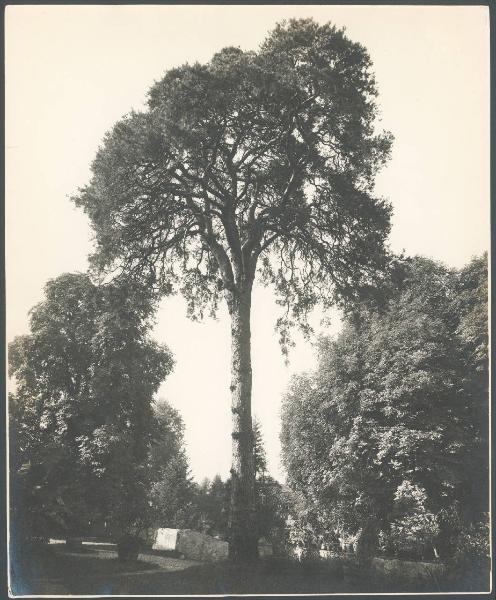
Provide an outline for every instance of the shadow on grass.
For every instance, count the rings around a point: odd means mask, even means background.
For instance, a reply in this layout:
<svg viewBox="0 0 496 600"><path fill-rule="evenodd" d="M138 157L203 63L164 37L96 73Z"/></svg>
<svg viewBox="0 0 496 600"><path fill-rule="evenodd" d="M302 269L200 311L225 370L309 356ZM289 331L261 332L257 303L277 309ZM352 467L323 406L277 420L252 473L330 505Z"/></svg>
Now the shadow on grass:
<svg viewBox="0 0 496 600"><path fill-rule="evenodd" d="M117 560L115 553L111 553L107 556L103 556L100 550L96 552L87 547L74 550L68 550L63 547L54 548L49 546L44 546L24 553L20 552L11 557L11 589L14 594L31 594L51 592L51 588L55 588L62 594L64 589L71 593L111 594L109 585L113 579L131 572L142 572L156 569L155 565L139 560L122 563Z"/></svg>
<svg viewBox="0 0 496 600"><path fill-rule="evenodd" d="M263 560L253 564L237 565L228 562L201 564L175 571L158 569L157 565L139 560L125 564L119 563L114 554L103 557L101 552L95 553L69 551L62 548L45 548L34 553L26 554L22 561L13 562L12 589L15 594L87 594L103 595L156 594L204 594L334 592L349 591L350 587L343 577L342 569L325 568L321 566L297 564L292 561Z"/></svg>
<svg viewBox="0 0 496 600"><path fill-rule="evenodd" d="M484 591L489 590L488 572L470 572L451 573L441 578L429 576L428 572L421 577L410 577L400 573L385 575L374 569L359 568L351 561L338 559L333 561L297 563L293 561L283 560L262 560L253 565L234 565L230 563L218 563L191 567L183 571L165 574L154 572L148 575L129 580L121 593L136 594L193 594L197 595L216 594L313 594L332 593L336 594L355 593L422 593Z"/></svg>
<svg viewBox="0 0 496 600"><path fill-rule="evenodd" d="M184 568L171 559L171 570L160 569L155 564L139 560L124 564L118 562L114 553L81 553L46 548L44 552L39 552L16 564L13 591L18 594L65 594L124 595L237 594L290 594L402 592L418 592L463 591L459 581L426 579L410 581L400 576L384 576L372 570L358 569L352 561L339 559L323 562L307 562L299 563L286 559L264 559L252 564L237 565L227 562L200 564Z"/></svg>

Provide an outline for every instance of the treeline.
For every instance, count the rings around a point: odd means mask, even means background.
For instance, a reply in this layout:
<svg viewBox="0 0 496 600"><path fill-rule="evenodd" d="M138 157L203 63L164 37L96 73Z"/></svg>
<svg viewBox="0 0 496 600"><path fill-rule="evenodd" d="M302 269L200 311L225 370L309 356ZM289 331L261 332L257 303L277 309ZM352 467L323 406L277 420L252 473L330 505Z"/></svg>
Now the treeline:
<svg viewBox="0 0 496 600"><path fill-rule="evenodd" d="M348 312L342 332L335 338L322 337L318 345L319 364L315 372L294 378L282 406L282 458L288 477L285 487L269 476L260 424L254 420L254 459L256 475L256 534L272 543L276 552L286 552L298 545L307 548L354 546L359 559L367 561L373 554L464 562L486 558L488 551L488 379L487 256L481 256L457 271L424 258L397 260L386 285ZM10 489L10 532L13 545L36 537L104 535L115 539L127 533L143 535L147 529L159 527L190 528L228 539L231 482L218 476L199 485L191 479L184 447L184 427L180 414L166 402L153 400L160 385L174 367L171 352L150 338L155 308L152 296L130 283L95 285L86 274L65 274L47 283L44 300L30 311L30 334L18 337L9 345L9 366L17 386L9 398Z"/></svg>
<svg viewBox="0 0 496 600"><path fill-rule="evenodd" d="M292 505L290 492L268 474L266 456L260 424L256 418L253 422L254 445L255 483L256 500L255 505L256 516L255 521L257 539L264 539L273 545L275 551L285 552L287 541L287 519ZM220 537L224 539L229 539L228 521L231 498L231 482L229 476L224 482L218 474L212 480L206 479L197 488L195 494L195 528L206 533Z"/></svg>
<svg viewBox="0 0 496 600"><path fill-rule="evenodd" d="M488 370L487 256L481 256L458 271L421 257L398 261L381 296L362 303L348 314L343 330L335 339L323 337L319 344L317 371L294 378L282 406L282 458L288 474L288 483L301 497L301 509L294 526L303 540L327 540L337 535L354 542L359 559L381 552L388 555L450 560L488 555Z"/></svg>

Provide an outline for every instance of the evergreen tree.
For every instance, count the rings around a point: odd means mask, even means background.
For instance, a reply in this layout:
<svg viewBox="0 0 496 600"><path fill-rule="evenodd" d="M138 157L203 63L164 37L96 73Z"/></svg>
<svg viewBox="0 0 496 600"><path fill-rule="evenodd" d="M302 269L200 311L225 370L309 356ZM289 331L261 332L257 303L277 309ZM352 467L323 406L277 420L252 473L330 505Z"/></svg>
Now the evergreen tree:
<svg viewBox="0 0 496 600"><path fill-rule="evenodd" d="M221 297L226 301L231 321L232 460L230 553L234 561L256 557L255 490L251 404L251 297L257 271L263 282L273 284L280 300L288 309L279 324L283 346L288 344L288 328L294 321L306 326L306 314L317 301L330 305L364 293L380 279L387 264L384 243L390 228L390 205L373 195L374 177L389 155L391 135L376 133L376 88L368 54L362 46L349 40L342 30L307 19L279 24L256 53L231 47L221 50L206 64L185 65L171 70L149 90L147 111L126 115L107 135L93 163L91 183L79 192L75 202L87 212L95 231L96 250L91 263L96 270L137 280L146 289L154 289L157 294L180 292L187 298L190 316L201 317L208 307L214 314Z"/></svg>

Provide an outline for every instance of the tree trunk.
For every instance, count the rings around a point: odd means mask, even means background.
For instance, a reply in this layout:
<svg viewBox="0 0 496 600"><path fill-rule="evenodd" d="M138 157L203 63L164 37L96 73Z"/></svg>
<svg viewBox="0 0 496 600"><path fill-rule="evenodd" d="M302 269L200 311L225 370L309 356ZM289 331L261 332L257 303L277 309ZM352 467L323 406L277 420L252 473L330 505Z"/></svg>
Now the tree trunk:
<svg viewBox="0 0 496 600"><path fill-rule="evenodd" d="M376 520L372 517L366 521L362 529L362 531L357 541L356 556L359 566L364 567L369 567L377 549L378 543L378 526Z"/></svg>
<svg viewBox="0 0 496 600"><path fill-rule="evenodd" d="M232 347L231 366L232 456L231 481L231 499L229 525L229 555L232 560L237 562L255 560L258 556L258 540L255 516L255 482L251 404L252 375L251 362L251 340L250 323L251 301L251 284L239 293L230 297L228 302L231 319L231 341Z"/></svg>

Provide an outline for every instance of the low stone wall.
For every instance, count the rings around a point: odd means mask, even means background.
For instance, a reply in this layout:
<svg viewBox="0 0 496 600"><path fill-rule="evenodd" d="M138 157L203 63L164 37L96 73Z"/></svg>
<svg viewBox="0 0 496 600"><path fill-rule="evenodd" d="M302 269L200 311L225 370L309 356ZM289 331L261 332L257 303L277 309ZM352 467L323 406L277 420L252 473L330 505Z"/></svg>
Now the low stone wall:
<svg viewBox="0 0 496 600"><path fill-rule="evenodd" d="M187 558L204 561L216 561L223 560L228 558L229 545L228 542L216 539L211 536L198 532L190 530L179 530L177 537L176 550Z"/></svg>
<svg viewBox="0 0 496 600"><path fill-rule="evenodd" d="M374 558L372 562L373 567L380 573L412 581L425 578L442 576L446 571L446 566L442 563L409 561L398 559Z"/></svg>
<svg viewBox="0 0 496 600"><path fill-rule="evenodd" d="M228 558L229 543L196 531L184 529L184 530L165 528L156 529L152 550L175 551L189 559L203 561L216 561Z"/></svg>

